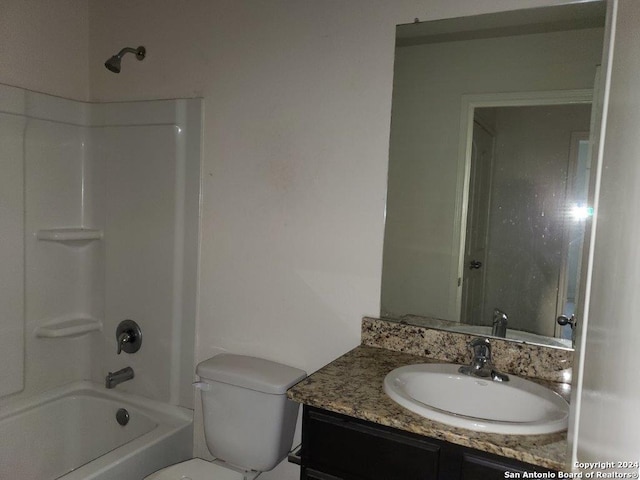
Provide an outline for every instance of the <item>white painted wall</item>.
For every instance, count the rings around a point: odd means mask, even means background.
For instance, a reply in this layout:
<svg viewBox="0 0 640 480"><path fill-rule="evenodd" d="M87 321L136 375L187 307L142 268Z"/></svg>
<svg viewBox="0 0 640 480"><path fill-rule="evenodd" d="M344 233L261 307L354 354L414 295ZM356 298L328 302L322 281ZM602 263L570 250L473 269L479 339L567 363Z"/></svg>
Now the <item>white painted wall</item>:
<svg viewBox="0 0 640 480"><path fill-rule="evenodd" d="M457 314L458 267L460 231L456 219L458 169L461 95L592 88L596 69L601 57L603 29L586 29L581 30L421 45L398 48L396 53L386 230L382 283L382 311L393 316L413 314L458 321Z"/></svg>
<svg viewBox="0 0 640 480"><path fill-rule="evenodd" d="M88 19L89 3L85 0L58 0L51 2L39 0L0 0L0 83L79 100L87 100L89 96L89 48L88 44L89 32L89 23Z"/></svg>

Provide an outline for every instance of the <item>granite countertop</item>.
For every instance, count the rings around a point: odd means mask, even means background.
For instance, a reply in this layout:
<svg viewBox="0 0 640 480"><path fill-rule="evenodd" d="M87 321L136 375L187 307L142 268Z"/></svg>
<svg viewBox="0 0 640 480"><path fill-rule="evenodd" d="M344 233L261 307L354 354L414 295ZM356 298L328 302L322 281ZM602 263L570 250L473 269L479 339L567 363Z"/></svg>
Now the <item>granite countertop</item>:
<svg viewBox="0 0 640 480"><path fill-rule="evenodd" d="M287 394L289 398L297 402L426 436L556 470L564 470L568 445L566 432L543 435L508 435L479 432L450 426L421 417L393 402L383 391L383 378L392 370L401 366L420 363L438 363L432 359L389 350L361 345L322 368L290 389ZM567 398L569 394L569 384L539 381Z"/></svg>

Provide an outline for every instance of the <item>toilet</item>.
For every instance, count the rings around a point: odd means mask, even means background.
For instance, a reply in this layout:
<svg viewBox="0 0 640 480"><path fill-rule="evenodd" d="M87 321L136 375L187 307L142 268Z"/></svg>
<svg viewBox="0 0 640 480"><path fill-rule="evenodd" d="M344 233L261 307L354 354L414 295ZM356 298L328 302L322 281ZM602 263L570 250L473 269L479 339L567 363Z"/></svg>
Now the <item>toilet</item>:
<svg viewBox="0 0 640 480"><path fill-rule="evenodd" d="M196 370L202 381L193 384L201 391L202 411L205 438L208 449L216 459L210 462L197 458L167 467L148 476L144 480L254 480L261 472L273 469L287 455L292 443L299 408L297 404L286 397L286 390L307 376L302 370L267 360L243 355L221 354L199 363Z"/></svg>

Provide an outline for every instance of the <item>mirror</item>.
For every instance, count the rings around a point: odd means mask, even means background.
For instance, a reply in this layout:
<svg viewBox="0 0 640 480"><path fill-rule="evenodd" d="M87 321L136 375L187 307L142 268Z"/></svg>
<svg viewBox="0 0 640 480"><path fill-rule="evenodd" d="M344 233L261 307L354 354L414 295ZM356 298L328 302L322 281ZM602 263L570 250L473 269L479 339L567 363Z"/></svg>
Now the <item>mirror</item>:
<svg viewBox="0 0 640 480"><path fill-rule="evenodd" d="M580 303L579 286L584 240L589 228L589 182L593 87L602 53L606 8L602 1L402 25L397 28L382 285L381 318L481 335L492 335L565 348L573 345L571 324L559 325L556 319L563 314L569 321Z"/></svg>

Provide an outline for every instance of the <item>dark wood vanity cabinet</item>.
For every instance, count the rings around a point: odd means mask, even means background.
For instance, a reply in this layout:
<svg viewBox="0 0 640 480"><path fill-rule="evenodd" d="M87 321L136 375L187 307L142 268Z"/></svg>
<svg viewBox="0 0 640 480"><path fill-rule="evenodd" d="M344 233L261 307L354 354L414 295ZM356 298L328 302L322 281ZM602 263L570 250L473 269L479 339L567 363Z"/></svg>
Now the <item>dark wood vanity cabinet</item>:
<svg viewBox="0 0 640 480"><path fill-rule="evenodd" d="M549 472L550 470L453 444L342 415L305 405L303 419L301 465L301 480L488 480L509 478L504 472Z"/></svg>

